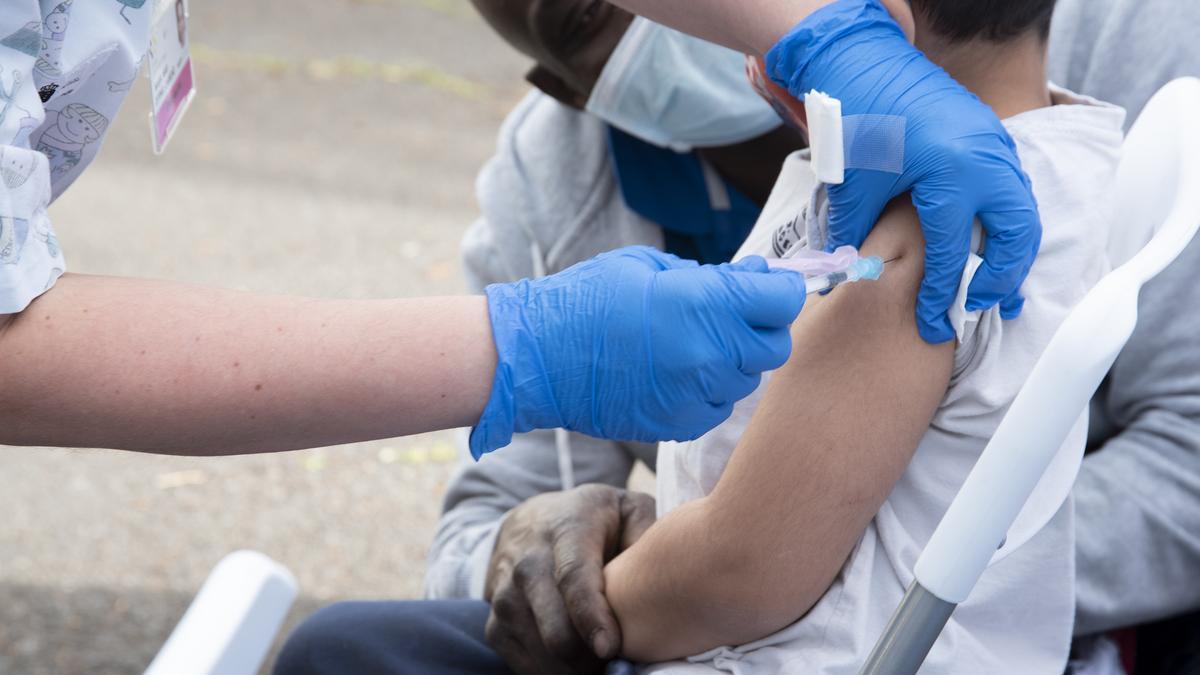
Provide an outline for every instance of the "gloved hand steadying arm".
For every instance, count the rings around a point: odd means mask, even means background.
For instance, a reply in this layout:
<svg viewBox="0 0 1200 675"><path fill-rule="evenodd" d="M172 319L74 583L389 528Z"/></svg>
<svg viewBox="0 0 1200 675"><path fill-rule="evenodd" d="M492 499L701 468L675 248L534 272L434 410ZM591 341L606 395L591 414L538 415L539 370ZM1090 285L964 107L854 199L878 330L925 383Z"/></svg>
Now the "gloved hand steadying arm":
<svg viewBox="0 0 1200 675"><path fill-rule="evenodd" d="M969 252L973 219L978 216L986 231L984 262L970 284L967 310L984 309L999 303L1004 319L1019 315L1023 301L1019 289L1035 258L1041 238L1041 224L1029 181L1021 169L1013 142L991 109L913 47L879 0L839 0L811 14L766 54L767 74L798 99L813 88L841 100L843 115L889 115L904 119L903 171L900 175L872 170L847 170L844 184L830 186L830 247L861 244L890 199L909 190L921 220L926 242L925 276L917 307L918 328L927 341L937 343L954 338L946 313L955 297Z"/></svg>
<svg viewBox="0 0 1200 675"><path fill-rule="evenodd" d="M757 388L761 372L782 366L790 354L789 327L804 305L804 278L792 272L769 272L764 259L754 256L734 264L705 267L647 247L631 247L603 254L550 277L489 286L486 295L499 359L490 399L470 438L470 451L476 457L509 444L512 434L539 428L563 428L606 439L648 441L695 439L727 418L734 403Z"/></svg>

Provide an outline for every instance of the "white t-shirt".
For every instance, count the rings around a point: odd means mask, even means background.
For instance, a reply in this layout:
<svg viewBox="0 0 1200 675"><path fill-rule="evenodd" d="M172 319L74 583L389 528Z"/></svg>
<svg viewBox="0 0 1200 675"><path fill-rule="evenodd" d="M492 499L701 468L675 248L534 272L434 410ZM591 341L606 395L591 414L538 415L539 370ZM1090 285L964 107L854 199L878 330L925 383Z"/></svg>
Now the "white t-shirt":
<svg viewBox="0 0 1200 675"><path fill-rule="evenodd" d="M909 466L876 515L832 586L803 619L755 643L713 650L688 660L646 667L651 673L857 673L911 580L917 557L1057 327L1076 303L1108 270L1106 251L1107 206L1122 141L1123 110L1055 90L1056 105L1005 119L1037 198L1044 229L1041 251L1022 289L1027 300L1020 318L1002 322L996 309L979 313L956 312L959 335L951 384ZM969 600L958 608L928 658L922 673L1019 673L1060 675L1066 666L1074 611L1073 508L1068 495L1082 458L1087 418L1082 415ZM658 461L659 515L712 491L766 387L766 376L758 391L738 404L729 420L696 442L662 444ZM815 181L803 154L789 158L761 219L740 254L777 255L791 237L820 237L820 204L810 201ZM964 273L964 288L974 270L973 264Z"/></svg>
<svg viewBox="0 0 1200 675"><path fill-rule="evenodd" d="M148 40L148 26L153 0L5 0L0 6L0 314L17 313L54 284L66 267L46 210L51 201L65 190L95 157L105 134L135 77ZM131 200L135 198L136 186L129 186Z"/></svg>

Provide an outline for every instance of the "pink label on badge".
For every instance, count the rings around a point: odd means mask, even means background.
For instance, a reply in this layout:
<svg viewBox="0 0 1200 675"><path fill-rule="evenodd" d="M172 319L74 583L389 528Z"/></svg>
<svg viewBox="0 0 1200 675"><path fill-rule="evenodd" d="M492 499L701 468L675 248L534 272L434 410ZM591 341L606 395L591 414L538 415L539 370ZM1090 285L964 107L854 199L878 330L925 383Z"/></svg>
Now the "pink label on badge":
<svg viewBox="0 0 1200 675"><path fill-rule="evenodd" d="M193 89L192 66L190 58L183 65L176 80L170 89L165 99L155 113L156 146L160 148L164 146L177 117L190 98Z"/></svg>
<svg viewBox="0 0 1200 675"><path fill-rule="evenodd" d="M187 0L156 0L154 19L152 24L148 57L148 70L152 100L151 115L152 142L156 153L161 153L170 139L194 96L195 88L193 66L189 53L189 42L187 30Z"/></svg>

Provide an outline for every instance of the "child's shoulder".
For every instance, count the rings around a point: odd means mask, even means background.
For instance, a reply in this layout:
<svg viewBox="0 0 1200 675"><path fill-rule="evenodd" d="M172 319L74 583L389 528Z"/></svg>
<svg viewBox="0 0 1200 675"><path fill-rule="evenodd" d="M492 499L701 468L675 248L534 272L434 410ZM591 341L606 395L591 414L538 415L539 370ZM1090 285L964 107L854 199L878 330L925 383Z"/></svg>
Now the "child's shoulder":
<svg viewBox="0 0 1200 675"><path fill-rule="evenodd" d="M1124 139L1123 128L1126 116L1124 108L1073 92L1050 83L1049 87L1052 105L1027 111L1002 120L1003 125L1017 144L1022 163L1026 161L1021 145L1033 146L1025 151L1059 147L1066 152L1095 150L1118 151Z"/></svg>
<svg viewBox="0 0 1200 675"><path fill-rule="evenodd" d="M1043 244L1039 262L1044 266L1057 259L1054 265L1073 264L1090 267L1095 264L1095 256L1102 256L1111 222L1107 218L1124 140L1125 111L1119 107L1051 86L1055 105L1030 111L1003 121L1014 141L1022 167L1030 180L1043 226Z"/></svg>

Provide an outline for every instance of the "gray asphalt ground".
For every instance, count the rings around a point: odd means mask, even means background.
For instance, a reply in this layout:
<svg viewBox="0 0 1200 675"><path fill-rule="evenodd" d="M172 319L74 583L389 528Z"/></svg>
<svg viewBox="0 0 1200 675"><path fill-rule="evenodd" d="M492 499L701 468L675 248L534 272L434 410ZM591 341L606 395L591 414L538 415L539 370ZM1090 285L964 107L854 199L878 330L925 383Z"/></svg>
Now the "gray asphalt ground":
<svg viewBox="0 0 1200 675"><path fill-rule="evenodd" d="M191 0L192 30L199 96L165 157L151 156L147 118L149 93L144 81L135 86L99 160L51 210L72 271L163 278L252 290L326 297L387 297L459 292L457 243L476 212L473 177L494 146L495 133L505 113L523 95L525 61L494 38L464 0L334 0L317 4L277 0ZM418 597L428 540L456 457L451 433L259 457L184 459L82 449L0 448L0 673L108 675L142 672L214 564L225 554L242 547L263 551L295 572L303 595L288 624L318 606L342 598Z"/></svg>

